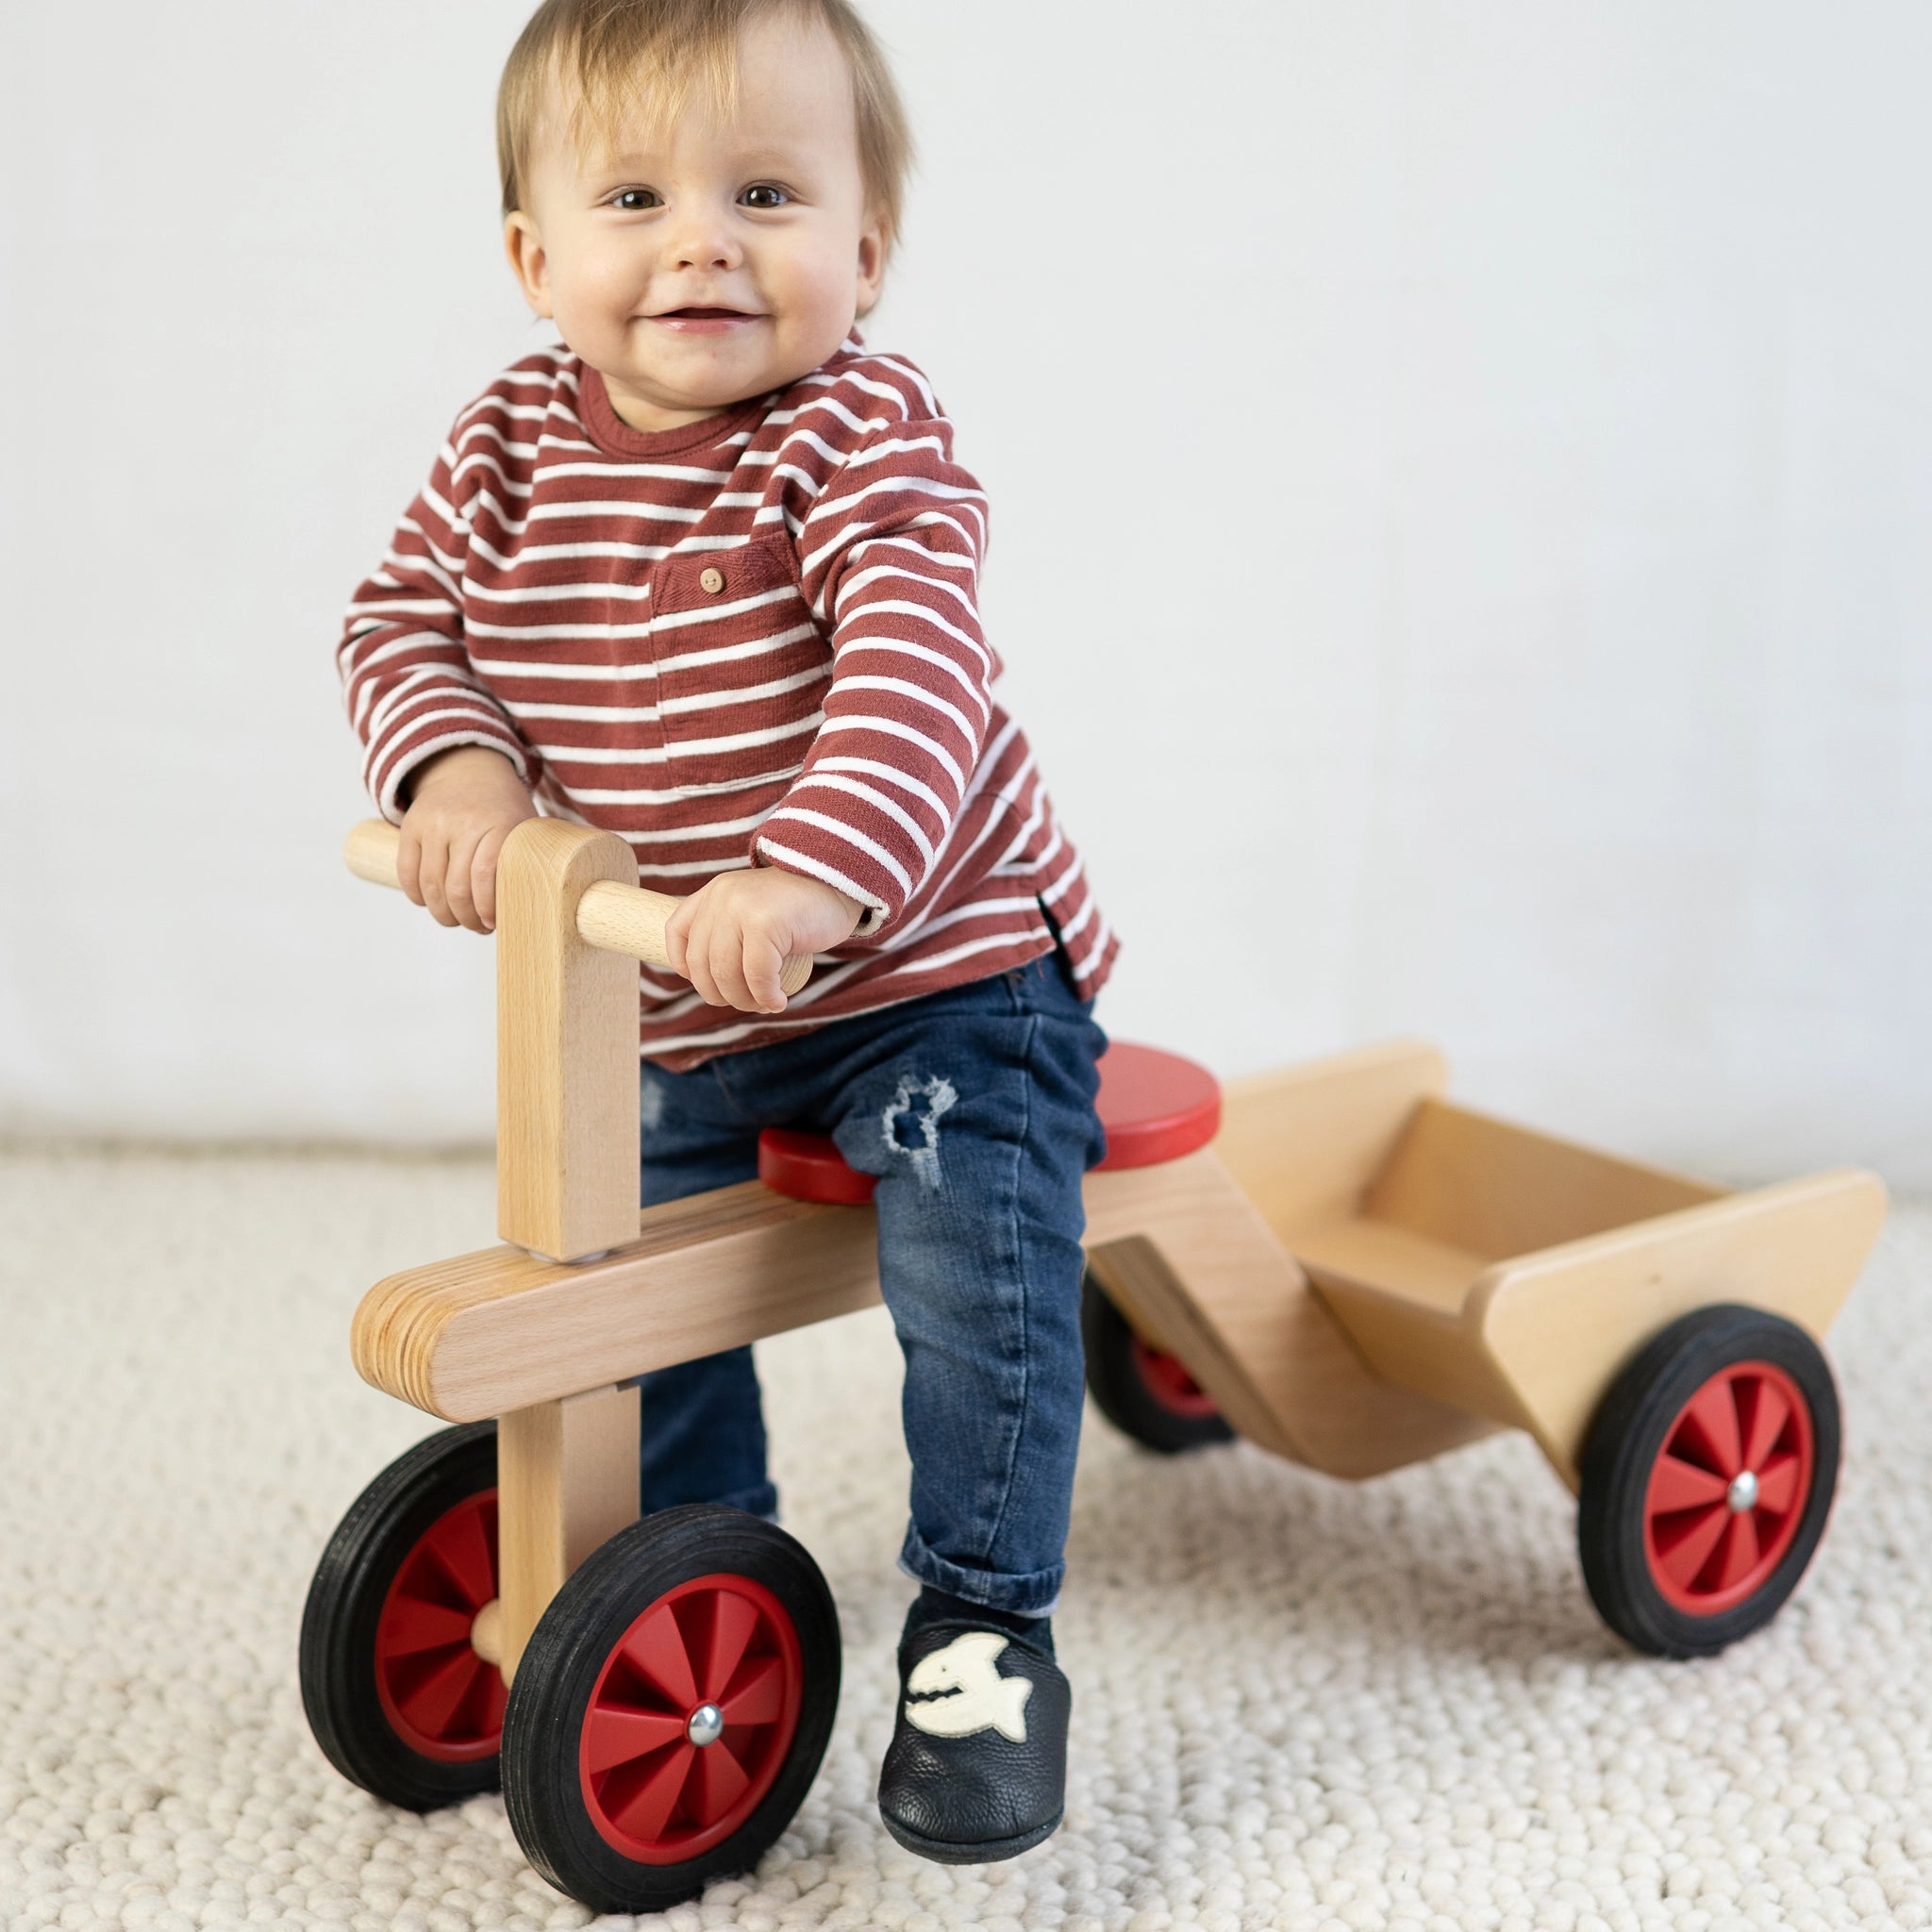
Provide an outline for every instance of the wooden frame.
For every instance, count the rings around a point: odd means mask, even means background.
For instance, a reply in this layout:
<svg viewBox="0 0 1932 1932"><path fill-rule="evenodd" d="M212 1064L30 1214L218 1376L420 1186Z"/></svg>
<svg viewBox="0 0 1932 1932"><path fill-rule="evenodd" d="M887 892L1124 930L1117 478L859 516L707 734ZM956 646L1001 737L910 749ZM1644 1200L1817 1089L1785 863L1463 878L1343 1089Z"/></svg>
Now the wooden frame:
<svg viewBox="0 0 1932 1932"><path fill-rule="evenodd" d="M503 1414L870 1306L878 1300L874 1211L796 1202L751 1181L641 1211L637 1241L575 1267L544 1262L506 1245L402 1273L377 1284L364 1299L351 1329L355 1366L374 1385L453 1423ZM1375 1377L1210 1148L1161 1166L1088 1175L1089 1257L1132 1319L1169 1341L1245 1436L1336 1475L1366 1476L1470 1440L1490 1426Z"/></svg>
<svg viewBox="0 0 1932 1932"><path fill-rule="evenodd" d="M1243 1438L1342 1478L1369 1477L1512 1425L1528 1430L1573 1491L1584 1435L1606 1388L1638 1347L1674 1316L1712 1301L1740 1301L1784 1314L1822 1337L1863 1264L1886 1212L1883 1184L1852 1169L1742 1193L1585 1148L1448 1104L1443 1057L1422 1042L1393 1042L1237 1084L1227 1094L1214 1145L1158 1166L1089 1174L1085 1191L1090 1264L1130 1324L1181 1360ZM544 1608L578 1561L636 1515L639 1410L631 1377L870 1305L879 1298L873 1209L801 1203L751 1181L639 1212L636 958L661 963L668 899L637 891L629 848L612 835L541 819L517 827L499 860L499 1202L504 1245L389 1276L365 1296L351 1330L357 1370L375 1386L454 1423L497 1416L502 1597L477 1623L508 1679ZM352 834L349 862L359 874L394 884L394 832L377 825ZM810 962L788 962L788 991Z"/></svg>
<svg viewBox="0 0 1932 1932"><path fill-rule="evenodd" d="M621 837L554 820L533 819L515 828L499 859L497 900L497 1150L499 1230L505 1240L542 1256L572 1261L635 1238L640 1150L636 1074L639 995L637 968L628 957L589 944L577 932L577 902L598 881L636 883L636 858Z"/></svg>

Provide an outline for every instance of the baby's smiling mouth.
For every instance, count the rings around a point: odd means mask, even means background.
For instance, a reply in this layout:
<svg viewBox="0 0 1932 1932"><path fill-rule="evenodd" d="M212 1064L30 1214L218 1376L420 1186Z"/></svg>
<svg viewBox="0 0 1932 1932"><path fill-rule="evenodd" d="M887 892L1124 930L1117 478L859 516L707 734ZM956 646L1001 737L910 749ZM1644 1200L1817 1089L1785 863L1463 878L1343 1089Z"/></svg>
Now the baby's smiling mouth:
<svg viewBox="0 0 1932 1932"><path fill-rule="evenodd" d="M759 318L755 314L727 308L691 306L652 315L646 319L678 332L703 334L721 333L739 325L746 325Z"/></svg>

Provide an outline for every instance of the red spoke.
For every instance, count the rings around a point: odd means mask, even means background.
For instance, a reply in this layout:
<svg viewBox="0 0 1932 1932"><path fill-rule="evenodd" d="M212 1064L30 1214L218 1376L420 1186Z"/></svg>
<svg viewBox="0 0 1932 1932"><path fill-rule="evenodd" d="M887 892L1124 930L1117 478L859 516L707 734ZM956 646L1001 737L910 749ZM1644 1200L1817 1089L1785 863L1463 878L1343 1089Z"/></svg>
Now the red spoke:
<svg viewBox="0 0 1932 1932"><path fill-rule="evenodd" d="M691 1577L643 1607L612 1649L584 1711L577 1753L591 1822L604 1840L628 1858L650 1863L685 1862L726 1843L758 1809L784 1768L797 1729L803 1661L796 1629L783 1602L753 1577L723 1572ZM690 1720L704 1703L719 1707L720 1725L710 1743L690 1743Z"/></svg>
<svg viewBox="0 0 1932 1932"><path fill-rule="evenodd" d="M1801 1459L1796 1454L1788 1454L1774 1460L1758 1472L1757 1507L1780 1515L1788 1513L1799 1500L1798 1491L1801 1474Z"/></svg>
<svg viewBox="0 0 1932 1932"><path fill-rule="evenodd" d="M1759 1359L1733 1361L1711 1374L1682 1409L1666 1444L1653 1464L1643 1505L1650 1578L1667 1603L1697 1617L1711 1617L1734 1609L1769 1586L1794 1547L1812 1486L1817 1451L1811 1407L1799 1383L1776 1364ZM1733 1510L1729 1506L1732 1485L1748 1472L1757 1481L1750 1507Z"/></svg>
<svg viewBox="0 0 1932 1932"><path fill-rule="evenodd" d="M1751 1509L1736 1512L1731 1524L1729 1538L1723 1550L1712 1589L1718 1591L1728 1591L1743 1580L1758 1563L1760 1550Z"/></svg>
<svg viewBox="0 0 1932 1932"><path fill-rule="evenodd" d="M707 1699L717 1700L729 1686L758 1624L758 1609L748 1599L733 1591L720 1590L710 1593L710 1626L699 1671L700 1689Z"/></svg>
<svg viewBox="0 0 1932 1932"><path fill-rule="evenodd" d="M507 1694L500 1673L478 1657L471 1644L475 1613L496 1595L496 1491L473 1492L430 1524L400 1561L378 1612L373 1647L376 1692L384 1715L404 1746L439 1762L479 1762L497 1751Z"/></svg>
<svg viewBox="0 0 1932 1932"><path fill-rule="evenodd" d="M779 1657L767 1657L755 1659L741 1672L726 1696L717 1701L724 1724L733 1727L771 1724L782 1715L786 1686L785 1673Z"/></svg>
<svg viewBox="0 0 1932 1932"><path fill-rule="evenodd" d="M454 1583L474 1613L497 1595L495 1548L484 1524L485 1509L478 1507L455 1510L435 1526L423 1544Z"/></svg>
<svg viewBox="0 0 1932 1932"><path fill-rule="evenodd" d="M698 1751L693 1781L696 1822L701 1827L710 1825L725 1815L749 1788L751 1779L722 1740Z"/></svg>
<svg viewBox="0 0 1932 1932"><path fill-rule="evenodd" d="M686 1720L676 1715L600 1704L591 1711L585 1726L586 1769L594 1776L619 1764L629 1762L686 1739Z"/></svg>
<svg viewBox="0 0 1932 1932"><path fill-rule="evenodd" d="M488 1668L473 1649L466 1647L455 1653L399 1701L408 1721L431 1739L445 1736L451 1721L473 1686L477 1670Z"/></svg>
<svg viewBox="0 0 1932 1932"><path fill-rule="evenodd" d="M1689 1405L1680 1431L1689 1424L1692 1433L1701 1436L1718 1471L1728 1479L1742 1468L1737 1407L1732 1384L1726 1376L1717 1376L1704 1386Z"/></svg>
<svg viewBox="0 0 1932 1932"><path fill-rule="evenodd" d="M674 1707L688 1711L701 1702L682 1632L668 1603L661 1604L632 1631L623 1645L625 1657L659 1689Z"/></svg>
<svg viewBox="0 0 1932 1932"><path fill-rule="evenodd" d="M399 1595L392 1600L381 1624L381 1646L386 1656L395 1657L460 1643L469 1644L475 1613L452 1608L418 1597Z"/></svg>
<svg viewBox="0 0 1932 1932"><path fill-rule="evenodd" d="M1668 1547L1659 1547L1658 1554L1663 1569L1685 1591L1690 1590L1729 1522L1731 1511L1720 1505L1701 1518L1692 1520L1676 1541Z"/></svg>
<svg viewBox="0 0 1932 1932"><path fill-rule="evenodd" d="M479 1657L463 1698L446 1727L446 1736L471 1739L500 1731L500 1719L492 1723L491 1719L496 1692L502 1689L500 1672Z"/></svg>
<svg viewBox="0 0 1932 1932"><path fill-rule="evenodd" d="M1759 1376L1754 1380L1743 1445L1744 1467L1757 1472L1770 1456L1790 1415L1790 1406L1788 1400L1767 1376Z"/></svg>
<svg viewBox="0 0 1932 1932"><path fill-rule="evenodd" d="M1652 1479L1647 1505L1653 1517L1724 1502L1729 1486L1725 1478L1667 1453L1658 1458Z"/></svg>
<svg viewBox="0 0 1932 1932"><path fill-rule="evenodd" d="M687 1741L672 1752L612 1812L613 1823L625 1833L651 1845L658 1842L683 1791L694 1759L703 1755Z"/></svg>

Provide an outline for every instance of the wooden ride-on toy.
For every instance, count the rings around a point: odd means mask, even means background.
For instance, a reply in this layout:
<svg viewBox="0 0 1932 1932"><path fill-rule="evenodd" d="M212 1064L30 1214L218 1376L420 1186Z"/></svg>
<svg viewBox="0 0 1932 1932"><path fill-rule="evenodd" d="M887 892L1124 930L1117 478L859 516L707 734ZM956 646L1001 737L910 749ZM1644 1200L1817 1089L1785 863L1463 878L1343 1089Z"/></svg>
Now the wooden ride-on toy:
<svg viewBox="0 0 1932 1932"><path fill-rule="evenodd" d="M455 1425L403 1455L353 1505L320 1560L304 1614L300 1662L305 1707L319 1744L345 1776L391 1801L423 1810L502 1783L511 1824L532 1863L560 1888L600 1910L656 1910L752 1864L791 1820L817 1771L836 1708L841 1657L835 1607L811 1557L776 1525L709 1505L638 1516L639 1374L876 1302L875 1216L853 1202L858 1179L819 1142L771 1134L759 1157L771 1176L639 1212L636 958L664 964L662 924L675 901L637 889L633 856L621 839L553 820L522 824L504 846L497 879L499 1246L394 1275L369 1291L351 1329L355 1363L368 1380ZM1211 1078L1171 1056L1116 1050L1101 1105L1114 1130L1109 1165L1160 1160L1205 1144L1219 1114ZM347 858L361 876L394 885L396 833L372 824L351 834ZM1120 1195L1107 1211L1123 1228L1164 1225ZM792 991L810 962L791 961L785 981Z"/></svg>
<svg viewBox="0 0 1932 1932"><path fill-rule="evenodd" d="M351 1330L355 1364L368 1381L454 1424L400 1457L355 1503L320 1560L302 1625L303 1699L319 1743L347 1777L419 1810L501 1784L519 1843L552 1882L599 1910L657 1910L753 1863L790 1821L818 1769L837 1705L837 1613L809 1555L777 1526L711 1505L638 1515L638 1374L870 1305L879 1298L869 1185L816 1137L767 1133L758 1180L639 1211L636 958L662 963L662 920L675 902L637 889L631 851L616 836L541 819L518 827L499 861L499 1246L390 1276L365 1296ZM1714 1651L1769 1619L1804 1573L1830 1506L1839 1449L1837 1395L1818 1344L1879 1231L1885 1192L1874 1176L1847 1170L1741 1194L1598 1154L1449 1106L1434 1049L1396 1043L1217 1090L1208 1075L1169 1055L1116 1046L1102 1070L1109 1158L1087 1177L1089 1383L1104 1411L1147 1443L1169 1449L1231 1433L1335 1476L1366 1478L1511 1425L1527 1429L1576 1493L1585 1582L1606 1621L1639 1646L1667 1655ZM351 835L351 868L393 885L395 832L375 824Z"/></svg>

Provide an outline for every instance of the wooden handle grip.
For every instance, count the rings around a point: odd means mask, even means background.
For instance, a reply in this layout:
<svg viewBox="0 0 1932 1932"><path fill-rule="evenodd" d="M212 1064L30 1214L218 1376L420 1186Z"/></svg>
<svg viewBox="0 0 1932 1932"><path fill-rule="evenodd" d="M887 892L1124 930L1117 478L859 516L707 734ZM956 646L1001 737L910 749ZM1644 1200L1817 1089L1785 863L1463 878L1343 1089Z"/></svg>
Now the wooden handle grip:
<svg viewBox="0 0 1932 1932"><path fill-rule="evenodd" d="M681 902L676 897L607 880L590 886L579 899L576 917L577 932L588 945L627 956L660 969L671 970L664 939L665 923ZM366 881L400 890L397 869L399 832L381 819L358 823L344 841L344 858L350 872ZM788 998L803 988L813 967L809 955L788 957L781 973L780 986Z"/></svg>

